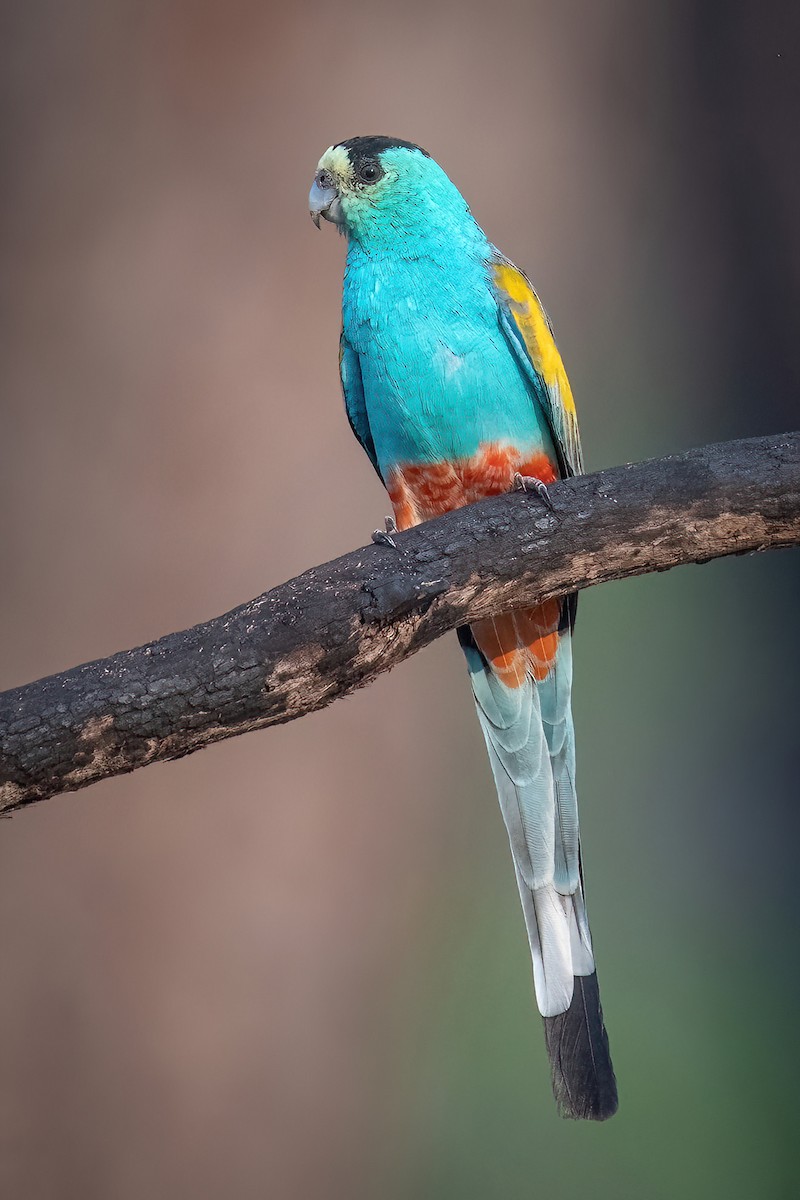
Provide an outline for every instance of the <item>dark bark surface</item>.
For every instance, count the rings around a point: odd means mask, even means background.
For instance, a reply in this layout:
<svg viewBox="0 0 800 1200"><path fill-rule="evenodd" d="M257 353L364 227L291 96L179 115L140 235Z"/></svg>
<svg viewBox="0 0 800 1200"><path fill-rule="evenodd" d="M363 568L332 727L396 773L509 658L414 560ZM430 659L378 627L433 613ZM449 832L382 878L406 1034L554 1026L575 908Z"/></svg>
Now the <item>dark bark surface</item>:
<svg viewBox="0 0 800 1200"><path fill-rule="evenodd" d="M726 555L800 543L800 432L706 447L678 456L619 467L560 483L549 489L556 511L550 514L535 495L516 493L466 508L396 536L397 548L370 545L316 568L205 624L0 694L0 811L10 812L31 802L154 762L181 757L215 741L307 714L367 683L446 632L470 620L599 583Z"/></svg>

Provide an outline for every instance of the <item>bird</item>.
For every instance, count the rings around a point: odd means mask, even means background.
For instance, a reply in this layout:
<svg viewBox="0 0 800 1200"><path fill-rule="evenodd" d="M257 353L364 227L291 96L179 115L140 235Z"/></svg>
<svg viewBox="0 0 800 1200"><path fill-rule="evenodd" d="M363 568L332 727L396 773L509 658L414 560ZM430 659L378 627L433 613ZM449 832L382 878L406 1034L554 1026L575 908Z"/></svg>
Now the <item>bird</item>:
<svg viewBox="0 0 800 1200"><path fill-rule="evenodd" d="M583 472L583 461L574 400L549 319L528 277L489 241L457 187L429 153L413 142L381 135L351 137L328 148L318 162L309 196L310 214L318 229L323 218L347 237L339 363L347 417L353 432L389 494L394 516L386 525L390 533L517 487L534 487L549 505L548 485ZM605 1120L617 1110L617 1088L602 1011L585 903L575 779L575 737L571 707L572 643L577 598L576 594L475 621L458 630L509 841L531 954L536 1002L543 1019L554 1097L562 1117Z"/></svg>

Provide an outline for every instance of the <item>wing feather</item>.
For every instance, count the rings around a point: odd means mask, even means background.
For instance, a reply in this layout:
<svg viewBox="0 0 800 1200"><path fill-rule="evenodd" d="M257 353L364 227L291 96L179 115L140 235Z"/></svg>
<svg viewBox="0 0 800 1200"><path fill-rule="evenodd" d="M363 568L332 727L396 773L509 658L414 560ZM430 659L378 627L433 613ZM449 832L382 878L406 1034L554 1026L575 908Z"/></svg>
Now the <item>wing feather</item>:
<svg viewBox="0 0 800 1200"><path fill-rule="evenodd" d="M369 423L364 392L360 362L358 354L349 343L342 332L340 340L339 367L347 417L353 432L383 482L378 463L376 450Z"/></svg>
<svg viewBox="0 0 800 1200"><path fill-rule="evenodd" d="M571 389L548 317L530 281L511 261L495 250L491 265L491 271L498 302L500 323L518 362L531 384L546 416L559 456L563 474L570 477L584 471L576 411Z"/></svg>

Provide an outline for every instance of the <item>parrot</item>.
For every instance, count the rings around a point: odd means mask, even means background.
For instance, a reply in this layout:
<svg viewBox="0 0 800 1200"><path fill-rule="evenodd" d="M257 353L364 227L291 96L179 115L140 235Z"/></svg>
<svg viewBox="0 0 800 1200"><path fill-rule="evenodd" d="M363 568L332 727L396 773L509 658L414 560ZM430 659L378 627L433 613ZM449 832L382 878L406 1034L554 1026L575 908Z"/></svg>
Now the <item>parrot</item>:
<svg viewBox="0 0 800 1200"><path fill-rule="evenodd" d="M455 184L424 148L404 139L374 135L353 137L328 148L318 162L309 196L310 214L318 229L323 218L346 236L339 366L347 419L388 494L394 515L380 539L465 505L518 488L535 488L551 507L547 485L583 472L583 461L574 400L548 316L526 275L489 241ZM575 737L571 707L572 645L577 596L571 595L478 620L458 631L510 845L532 960L535 997L543 1021L554 1096L561 1116L604 1121L617 1110L617 1087L601 1005L585 902L576 792Z"/></svg>

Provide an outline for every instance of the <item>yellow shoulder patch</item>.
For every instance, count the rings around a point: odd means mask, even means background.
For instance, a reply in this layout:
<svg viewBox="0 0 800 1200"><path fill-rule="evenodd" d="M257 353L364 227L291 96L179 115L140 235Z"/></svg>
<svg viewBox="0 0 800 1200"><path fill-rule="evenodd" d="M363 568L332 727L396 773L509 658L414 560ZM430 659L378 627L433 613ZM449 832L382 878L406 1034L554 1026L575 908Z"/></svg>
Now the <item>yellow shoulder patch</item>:
<svg viewBox="0 0 800 1200"><path fill-rule="evenodd" d="M556 392L567 414L574 418L576 409L567 375L544 310L534 289L523 273L510 262L501 261L492 263L492 271L495 285L507 300L509 309L522 337L533 365L548 389Z"/></svg>

